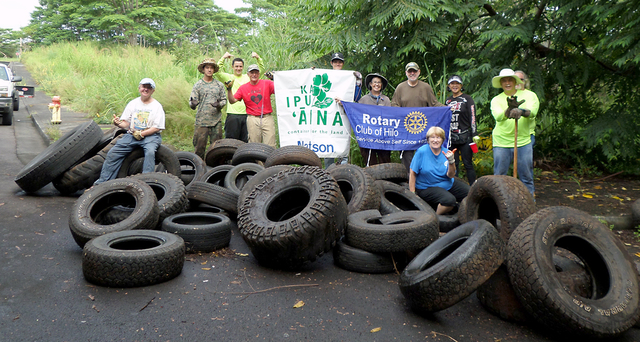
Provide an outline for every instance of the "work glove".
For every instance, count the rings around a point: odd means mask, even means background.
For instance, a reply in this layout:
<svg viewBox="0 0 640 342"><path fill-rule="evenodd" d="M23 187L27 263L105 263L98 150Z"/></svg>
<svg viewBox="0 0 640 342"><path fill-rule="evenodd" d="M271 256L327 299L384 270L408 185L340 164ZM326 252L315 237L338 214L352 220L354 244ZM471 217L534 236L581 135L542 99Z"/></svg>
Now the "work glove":
<svg viewBox="0 0 640 342"><path fill-rule="evenodd" d="M354 71L353 74L356 78L356 86L361 86L362 84L362 74L360 72L356 71Z"/></svg>
<svg viewBox="0 0 640 342"><path fill-rule="evenodd" d="M448 151L450 152L445 153L445 157L447 158L449 164L453 164L455 163L455 159L453 151Z"/></svg>
<svg viewBox="0 0 640 342"><path fill-rule="evenodd" d="M220 109L224 106L221 106L219 101L213 101L215 102L211 102L211 106L212 106L217 109Z"/></svg>
<svg viewBox="0 0 640 342"><path fill-rule="evenodd" d="M232 80L228 80L230 81L225 82L225 87L226 85L227 90L231 90L234 81Z"/></svg>
<svg viewBox="0 0 640 342"><path fill-rule="evenodd" d="M512 109L511 109L509 118L517 120L522 116L523 110L518 108L514 108Z"/></svg>
<svg viewBox="0 0 640 342"><path fill-rule="evenodd" d="M195 110L198 104L198 103L197 99L196 99L192 97L191 97L189 102L190 104L190 108L194 110Z"/></svg>
<svg viewBox="0 0 640 342"><path fill-rule="evenodd" d="M505 111L504 115L508 118L511 118L511 110L515 108L518 108L521 104L525 102L525 100L518 101L516 96L510 96L512 97L507 97L507 101L508 107Z"/></svg>
<svg viewBox="0 0 640 342"><path fill-rule="evenodd" d="M273 81L273 77L274 73L271 71L269 71L264 74L268 79Z"/></svg>
<svg viewBox="0 0 640 342"><path fill-rule="evenodd" d="M135 139L137 140L141 140L145 137L144 136L143 137L140 130L134 130L132 134Z"/></svg>

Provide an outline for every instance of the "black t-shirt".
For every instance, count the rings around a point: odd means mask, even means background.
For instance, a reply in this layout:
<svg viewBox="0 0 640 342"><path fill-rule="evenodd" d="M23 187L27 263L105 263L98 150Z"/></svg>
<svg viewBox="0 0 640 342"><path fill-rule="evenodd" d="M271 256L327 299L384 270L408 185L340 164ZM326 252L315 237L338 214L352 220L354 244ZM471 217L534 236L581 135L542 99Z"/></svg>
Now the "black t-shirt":
<svg viewBox="0 0 640 342"><path fill-rule="evenodd" d="M452 96L446 99L445 104L450 107L452 112L451 127L451 132L461 133L467 131L471 131L471 136L476 136L476 123L475 102L468 94L463 94L457 97Z"/></svg>

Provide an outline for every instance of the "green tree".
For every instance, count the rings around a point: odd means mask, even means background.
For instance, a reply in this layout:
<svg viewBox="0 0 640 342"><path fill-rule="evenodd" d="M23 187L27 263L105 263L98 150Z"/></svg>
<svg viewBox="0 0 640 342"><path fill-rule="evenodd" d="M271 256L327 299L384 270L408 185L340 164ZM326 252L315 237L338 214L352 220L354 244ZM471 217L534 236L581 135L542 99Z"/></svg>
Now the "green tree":
<svg viewBox="0 0 640 342"><path fill-rule="evenodd" d="M12 58L16 56L16 52L19 50L20 39L22 35L21 31L14 31L11 29L0 29L0 57L8 58Z"/></svg>

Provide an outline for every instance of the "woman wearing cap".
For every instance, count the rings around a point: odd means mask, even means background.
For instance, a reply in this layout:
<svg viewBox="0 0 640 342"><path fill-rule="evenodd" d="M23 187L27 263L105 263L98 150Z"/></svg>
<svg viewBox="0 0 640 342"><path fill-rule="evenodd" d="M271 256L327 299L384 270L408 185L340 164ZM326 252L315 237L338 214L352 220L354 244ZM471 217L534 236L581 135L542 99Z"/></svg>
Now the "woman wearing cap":
<svg viewBox="0 0 640 342"><path fill-rule="evenodd" d="M505 68L500 71L499 75L492 78L492 87L497 88L502 88L503 92L493 98L491 102L491 111L496 123L492 133L494 166L494 175L507 175L514 156L514 147L517 141L518 155L517 165L518 171L518 176L533 196L534 188L532 167L533 159L530 132L531 119L535 118L539 107L539 102L535 93L516 89L516 84L524 84L512 69ZM515 137L515 129L518 124L518 135Z"/></svg>
<svg viewBox="0 0 640 342"><path fill-rule="evenodd" d="M476 181L476 175L473 163L473 152L469 144L473 141L473 137L477 135L476 129L475 106L474 100L467 94L463 94L463 83L461 77L457 75L453 75L448 81L448 87L453 95L446 99L445 104L450 107L452 112L451 127L451 144L450 148L455 151L455 155L456 177L458 173L460 155L465 167L467 179L470 185Z"/></svg>
<svg viewBox="0 0 640 342"><path fill-rule="evenodd" d="M445 138L445 133L443 129L434 125L428 130L426 135L428 144L420 147L416 152L413 158L410 166L409 181L409 187L410 191L414 192L429 204L436 209L436 214L440 215L445 214L453 209L455 205L467 196L470 187L462 181L454 178L456 170L454 159L454 153L442 146Z"/></svg>
<svg viewBox="0 0 640 342"><path fill-rule="evenodd" d="M369 93L361 98L358 103L363 104L383 106L392 106L388 96L382 94L382 91L387 87L388 83L387 79L381 75L373 72L365 77L365 86L369 89ZM390 155L392 151L371 149L360 147L360 151L366 166L369 166L384 163L390 163L391 161Z"/></svg>

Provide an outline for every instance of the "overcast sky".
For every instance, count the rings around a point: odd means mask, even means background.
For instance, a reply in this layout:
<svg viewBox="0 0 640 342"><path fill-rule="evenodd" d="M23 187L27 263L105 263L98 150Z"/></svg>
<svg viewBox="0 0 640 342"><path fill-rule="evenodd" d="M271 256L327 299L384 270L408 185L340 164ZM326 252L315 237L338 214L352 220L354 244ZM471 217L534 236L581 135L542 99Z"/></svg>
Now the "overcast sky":
<svg viewBox="0 0 640 342"><path fill-rule="evenodd" d="M30 14L34 11L36 6L39 6L39 0L1 0L2 18L0 21L0 28L17 30L28 25L31 18ZM235 8L240 7L244 7L242 0L214 0L216 5L232 13Z"/></svg>

